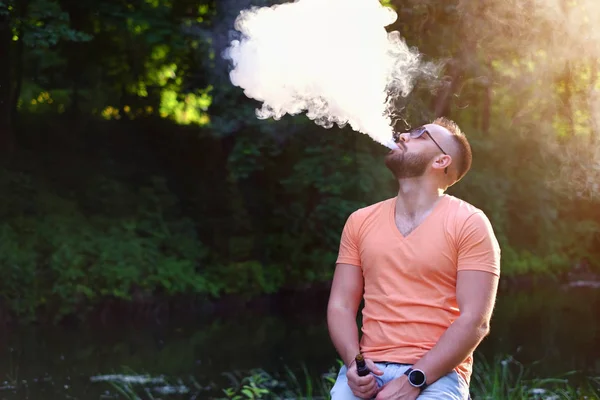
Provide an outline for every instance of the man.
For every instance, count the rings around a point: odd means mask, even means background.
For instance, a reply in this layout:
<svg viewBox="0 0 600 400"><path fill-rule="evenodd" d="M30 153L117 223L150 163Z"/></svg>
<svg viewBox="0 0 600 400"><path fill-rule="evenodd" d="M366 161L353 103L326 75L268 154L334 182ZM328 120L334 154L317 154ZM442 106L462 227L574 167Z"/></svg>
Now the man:
<svg viewBox="0 0 600 400"><path fill-rule="evenodd" d="M361 398L423 400L468 399L473 352L489 331L489 324L496 296L500 267L500 250L489 220L482 211L455 197L445 194L446 189L461 179L471 167L472 154L468 141L455 122L439 117L432 123L395 137L398 147L387 155L384 161L399 183L398 196L356 211L349 217L343 231L327 311L328 327L333 344L344 362L331 393L333 400ZM354 358L359 353L363 354L371 373L362 377L358 376ZM356 319L363 293L362 334L360 345Z"/></svg>

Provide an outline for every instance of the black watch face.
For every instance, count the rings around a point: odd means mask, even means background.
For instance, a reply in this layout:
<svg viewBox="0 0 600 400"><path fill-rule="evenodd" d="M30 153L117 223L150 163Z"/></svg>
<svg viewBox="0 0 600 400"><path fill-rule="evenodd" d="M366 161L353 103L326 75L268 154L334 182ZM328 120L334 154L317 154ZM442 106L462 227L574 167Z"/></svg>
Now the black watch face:
<svg viewBox="0 0 600 400"><path fill-rule="evenodd" d="M423 372L419 370L414 370L410 372L409 377L410 383L414 386L418 386L416 387L422 386L425 382L425 376Z"/></svg>

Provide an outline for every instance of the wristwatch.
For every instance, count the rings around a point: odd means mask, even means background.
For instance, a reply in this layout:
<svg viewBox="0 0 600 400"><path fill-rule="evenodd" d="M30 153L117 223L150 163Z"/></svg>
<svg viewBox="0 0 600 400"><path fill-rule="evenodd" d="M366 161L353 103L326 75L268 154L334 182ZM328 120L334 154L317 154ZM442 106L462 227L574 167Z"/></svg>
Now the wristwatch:
<svg viewBox="0 0 600 400"><path fill-rule="evenodd" d="M414 387L424 390L427 386L425 373L421 370L417 369L409 368L404 373L408 378L408 382Z"/></svg>

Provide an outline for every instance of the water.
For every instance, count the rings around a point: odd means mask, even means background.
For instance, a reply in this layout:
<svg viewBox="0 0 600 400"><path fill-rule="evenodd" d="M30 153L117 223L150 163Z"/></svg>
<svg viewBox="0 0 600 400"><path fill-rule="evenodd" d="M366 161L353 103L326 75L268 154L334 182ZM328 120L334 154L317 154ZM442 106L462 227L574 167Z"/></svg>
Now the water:
<svg viewBox="0 0 600 400"><path fill-rule="evenodd" d="M173 399L210 398L229 382L225 373L260 368L273 372L282 371L285 365L295 370L304 365L315 374L327 372L336 362L337 356L330 343L325 324L326 295L297 297L254 309L214 313L209 317L200 314L174 317L167 323L138 324L128 323L49 327L33 326L7 329L0 337L0 399L121 399L109 381L126 380L152 389L154 398ZM541 377L553 376L570 370L582 370L600 376L600 288L583 286L540 290L533 293L501 293L492 322L492 333L480 346L480 354L491 360L496 356L512 355L525 364L536 363L532 370Z"/></svg>

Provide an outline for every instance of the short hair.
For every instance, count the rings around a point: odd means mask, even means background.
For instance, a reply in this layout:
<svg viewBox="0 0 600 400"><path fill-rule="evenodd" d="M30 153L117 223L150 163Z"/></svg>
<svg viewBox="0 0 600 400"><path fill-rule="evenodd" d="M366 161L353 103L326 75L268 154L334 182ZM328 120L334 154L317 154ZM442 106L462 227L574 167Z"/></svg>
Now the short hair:
<svg viewBox="0 0 600 400"><path fill-rule="evenodd" d="M472 161L472 152L471 147L466 137L457 124L453 121L444 117L437 117L432 123L443 127L449 131L452 135L452 139L458 150L458 158L456 166L457 172L457 177L456 181L458 181L464 177L471 167Z"/></svg>

